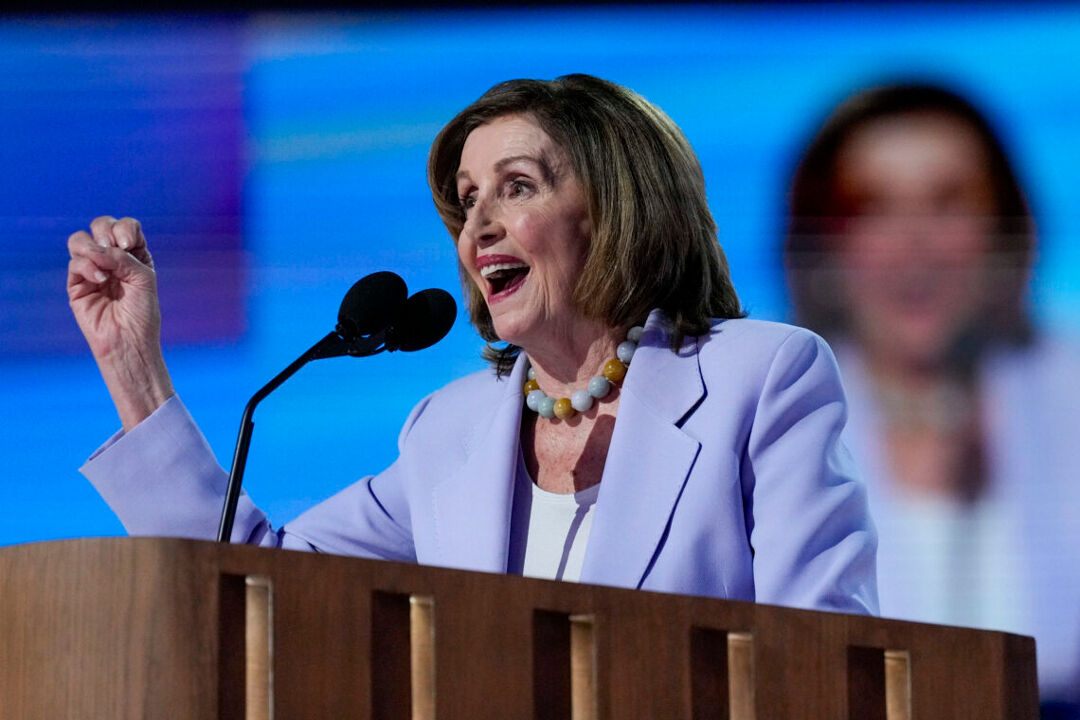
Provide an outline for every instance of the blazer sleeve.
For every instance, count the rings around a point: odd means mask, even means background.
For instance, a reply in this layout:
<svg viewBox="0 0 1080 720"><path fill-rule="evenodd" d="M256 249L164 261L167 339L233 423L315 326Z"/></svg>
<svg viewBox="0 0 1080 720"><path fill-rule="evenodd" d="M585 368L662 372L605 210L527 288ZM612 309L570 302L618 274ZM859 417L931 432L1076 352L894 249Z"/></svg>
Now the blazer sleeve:
<svg viewBox="0 0 1080 720"><path fill-rule="evenodd" d="M746 447L742 477L747 526L753 554L755 593L757 602L865 614L878 614L876 579L876 535L869 513L865 489L856 476L853 459L841 440L847 410L836 361L828 345L814 333L799 329L787 336L774 355L762 385Z"/></svg>
<svg viewBox="0 0 1080 720"><path fill-rule="evenodd" d="M129 534L215 539L229 475L218 463L208 443L179 398L174 396L130 432L114 435L80 469L119 518ZM231 541L288 549L311 550L414 562L415 556L408 527L408 512L395 464L379 475L363 478L281 528L275 529L245 492L239 500ZM398 441L402 446L413 423L423 408L423 402L411 414Z"/></svg>

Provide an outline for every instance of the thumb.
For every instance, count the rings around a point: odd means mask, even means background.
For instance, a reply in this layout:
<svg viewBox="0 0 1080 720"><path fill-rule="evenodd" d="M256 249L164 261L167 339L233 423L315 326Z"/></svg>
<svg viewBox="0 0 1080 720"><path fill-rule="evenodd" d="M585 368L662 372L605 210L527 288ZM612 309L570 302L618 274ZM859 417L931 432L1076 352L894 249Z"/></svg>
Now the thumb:
<svg viewBox="0 0 1080 720"><path fill-rule="evenodd" d="M104 251L104 257L99 265L105 272L123 283L139 285L152 285L156 277L152 267L141 261L132 254L116 247L106 247Z"/></svg>

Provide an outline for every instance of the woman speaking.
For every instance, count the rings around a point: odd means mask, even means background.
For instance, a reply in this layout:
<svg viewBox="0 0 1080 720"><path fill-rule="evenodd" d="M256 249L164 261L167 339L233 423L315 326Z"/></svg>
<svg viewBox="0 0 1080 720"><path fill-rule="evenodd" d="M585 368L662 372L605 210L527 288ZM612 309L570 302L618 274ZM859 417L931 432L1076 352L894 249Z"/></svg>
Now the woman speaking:
<svg viewBox="0 0 1080 720"><path fill-rule="evenodd" d="M582 74L550 81L516 80L497 85L452 119L433 142L428 177L437 208L456 245L471 320L485 341L491 367L434 391L414 408L399 436L399 458L383 472L360 480L276 530L245 494L240 501L232 539L256 544L856 613L876 613L875 540L863 490L839 437L847 411L833 355L821 338L797 327L744 319L709 212L700 165L683 134L662 111L623 87ZM227 477L172 387L161 351L153 264L138 222L103 217L70 237L69 301L115 402L124 428L85 464L83 471L132 533L212 538Z"/></svg>

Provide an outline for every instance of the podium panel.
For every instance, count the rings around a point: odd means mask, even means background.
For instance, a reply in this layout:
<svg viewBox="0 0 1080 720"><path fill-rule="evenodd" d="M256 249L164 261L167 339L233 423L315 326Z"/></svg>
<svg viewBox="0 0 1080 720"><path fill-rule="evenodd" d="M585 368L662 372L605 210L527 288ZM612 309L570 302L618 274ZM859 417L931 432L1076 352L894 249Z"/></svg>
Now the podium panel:
<svg viewBox="0 0 1080 720"><path fill-rule="evenodd" d="M1038 712L1034 641L1028 637L985 631L404 564L177 539L111 538L38 543L0 549L0 718L185 718L190 720L276 718L446 719L519 718L591 720L629 718L771 720L791 718L1036 720Z"/></svg>

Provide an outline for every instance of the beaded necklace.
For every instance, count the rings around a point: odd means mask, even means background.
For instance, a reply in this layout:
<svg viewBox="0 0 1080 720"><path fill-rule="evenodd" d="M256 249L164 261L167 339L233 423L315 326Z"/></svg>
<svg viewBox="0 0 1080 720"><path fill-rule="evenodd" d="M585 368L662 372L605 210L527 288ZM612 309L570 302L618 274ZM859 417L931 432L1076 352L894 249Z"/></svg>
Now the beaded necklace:
<svg viewBox="0 0 1080 720"><path fill-rule="evenodd" d="M574 391L569 398L551 398L540 389L534 370L530 367L527 372L528 380L524 383L523 390L526 406L544 418L569 419L577 413L584 413L592 407L594 400L603 398L609 394L613 383L619 383L623 380L644 330L642 326L634 326L628 331L626 340L618 345L615 358L608 359L599 375L590 378L587 388Z"/></svg>

